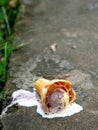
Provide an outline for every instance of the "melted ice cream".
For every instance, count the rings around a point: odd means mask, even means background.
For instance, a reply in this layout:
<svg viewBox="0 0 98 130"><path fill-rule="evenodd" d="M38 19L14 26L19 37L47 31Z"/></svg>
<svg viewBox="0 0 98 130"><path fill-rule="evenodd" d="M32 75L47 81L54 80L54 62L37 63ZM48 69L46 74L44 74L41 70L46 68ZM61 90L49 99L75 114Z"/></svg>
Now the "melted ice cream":
<svg viewBox="0 0 98 130"><path fill-rule="evenodd" d="M70 116L81 111L82 109L83 111L83 107L75 103L73 103L69 105L66 106L63 110L53 114L47 114L49 115L45 114L45 113L42 108L42 105L39 98L38 97L36 91L32 92L31 92L24 90L18 90L16 91L12 94L13 101L12 99L12 101L10 105L9 105L3 110L2 115L7 111L9 107L13 106L14 104L18 104L20 106L30 107L37 106L37 113L39 113L42 117L47 118L63 117Z"/></svg>

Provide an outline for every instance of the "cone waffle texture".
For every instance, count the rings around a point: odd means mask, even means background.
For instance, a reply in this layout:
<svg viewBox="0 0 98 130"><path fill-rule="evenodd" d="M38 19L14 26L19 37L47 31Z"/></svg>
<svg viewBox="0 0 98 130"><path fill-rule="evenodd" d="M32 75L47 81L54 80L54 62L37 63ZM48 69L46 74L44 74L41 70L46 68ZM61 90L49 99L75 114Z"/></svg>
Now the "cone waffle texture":
<svg viewBox="0 0 98 130"><path fill-rule="evenodd" d="M70 82L66 80L57 79L53 80L49 80L42 78L40 79L38 79L35 83L35 87L38 94L40 95L42 104L44 111L48 112L47 100L49 95L54 91L54 90L59 88L64 90L64 91L68 93L69 97L69 102L70 104L74 102L76 99L76 94L72 87L72 86L71 82Z"/></svg>

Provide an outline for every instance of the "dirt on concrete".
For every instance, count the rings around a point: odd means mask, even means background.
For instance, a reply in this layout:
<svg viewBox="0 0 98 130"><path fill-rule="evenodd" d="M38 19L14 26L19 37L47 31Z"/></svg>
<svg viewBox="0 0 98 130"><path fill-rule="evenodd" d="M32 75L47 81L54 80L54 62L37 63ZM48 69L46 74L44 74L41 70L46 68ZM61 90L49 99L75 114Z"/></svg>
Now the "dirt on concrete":
<svg viewBox="0 0 98 130"><path fill-rule="evenodd" d="M67 79L72 82L74 88L77 94L77 102L84 107L83 111L70 117L63 118L45 119L40 116L36 111L36 107L32 108L19 107L15 106L9 109L9 110L1 119L3 126L2 130L47 130L85 130L98 130L98 68L97 70L98 64L98 0L54 0L37 0L36 4L34 1L35 0L26 2L23 0L23 4L21 10L15 29L16 33L15 40L15 46L19 45L22 43L31 43L28 45L20 48L13 52L10 63L9 68L9 76L8 81L5 88L5 98L4 107L11 102L11 95L15 90L20 89L33 90L35 80L41 77L46 77L49 79L58 78ZM49 46L53 44L56 43L57 47L54 53ZM66 78L66 74L69 74L70 76Z"/></svg>

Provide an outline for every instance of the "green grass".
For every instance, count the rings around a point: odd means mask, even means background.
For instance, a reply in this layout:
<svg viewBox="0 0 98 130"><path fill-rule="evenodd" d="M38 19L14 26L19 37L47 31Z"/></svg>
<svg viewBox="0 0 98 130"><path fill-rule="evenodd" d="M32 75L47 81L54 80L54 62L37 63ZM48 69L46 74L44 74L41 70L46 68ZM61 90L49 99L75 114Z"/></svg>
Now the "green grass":
<svg viewBox="0 0 98 130"><path fill-rule="evenodd" d="M8 65L10 60L10 56L11 56L13 49L14 31L14 26L16 22L18 13L19 13L20 3L20 1L18 0L12 0L15 2L14 5L14 6L10 4L10 0L0 0L0 102L3 96L2 91L7 80Z"/></svg>
<svg viewBox="0 0 98 130"><path fill-rule="evenodd" d="M12 45L13 38L9 38L11 39L8 41L2 41L1 45L2 43L2 46L0 56L0 82L4 82L5 83L7 79L7 69L10 58L10 54L11 56L13 46Z"/></svg>

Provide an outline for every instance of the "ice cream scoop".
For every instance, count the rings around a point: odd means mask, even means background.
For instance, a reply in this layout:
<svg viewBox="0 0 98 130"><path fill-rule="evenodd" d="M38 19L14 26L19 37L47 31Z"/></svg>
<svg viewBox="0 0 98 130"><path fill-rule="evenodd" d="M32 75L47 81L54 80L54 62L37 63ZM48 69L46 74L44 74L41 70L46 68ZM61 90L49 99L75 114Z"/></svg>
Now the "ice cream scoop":
<svg viewBox="0 0 98 130"><path fill-rule="evenodd" d="M46 114L47 113L55 113L63 109L72 103L76 100L76 94L72 87L72 86L71 82L70 82L66 80L57 79L53 80L49 80L42 78L40 79L39 79L35 82L35 86L36 90L39 95L41 99L42 106Z"/></svg>

